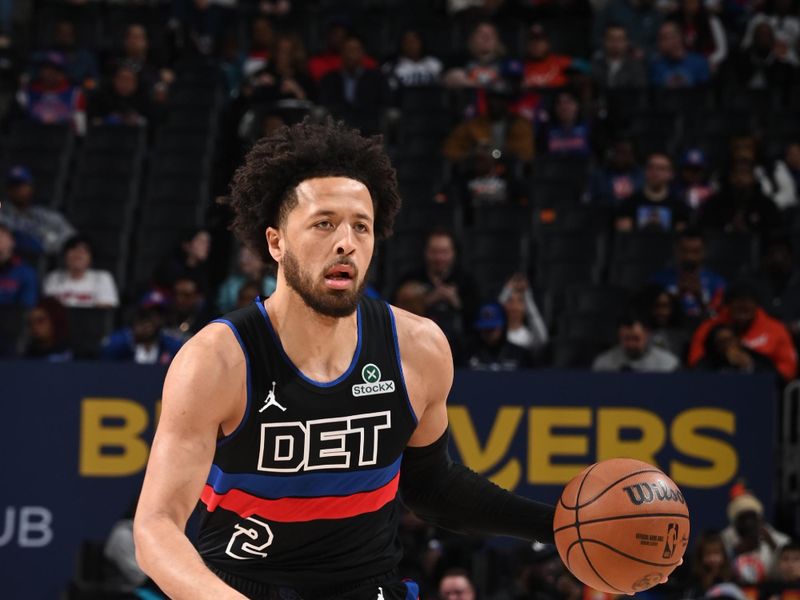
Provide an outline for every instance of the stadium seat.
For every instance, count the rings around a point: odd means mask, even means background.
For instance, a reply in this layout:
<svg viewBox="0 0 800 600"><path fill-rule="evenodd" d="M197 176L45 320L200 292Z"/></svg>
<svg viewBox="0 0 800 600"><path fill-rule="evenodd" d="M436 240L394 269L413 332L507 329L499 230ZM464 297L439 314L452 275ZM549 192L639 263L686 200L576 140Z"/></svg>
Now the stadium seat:
<svg viewBox="0 0 800 600"><path fill-rule="evenodd" d="M478 260L492 261L505 263L510 262L520 264L527 258L527 246L528 240L517 231L513 230L504 231L500 230L489 231L475 230L468 235L464 250L465 258L471 261Z"/></svg>
<svg viewBox="0 0 800 600"><path fill-rule="evenodd" d="M730 281L734 280L755 268L757 261L758 240L756 236L750 234L711 233L704 235L706 253L706 263L709 269L715 271Z"/></svg>
<svg viewBox="0 0 800 600"><path fill-rule="evenodd" d="M613 239L611 259L612 264L633 263L643 263L658 268L667 264L673 258L673 237L668 234L630 232L632 233L617 233Z"/></svg>
<svg viewBox="0 0 800 600"><path fill-rule="evenodd" d="M564 303L565 312L570 315L580 315L598 313L610 316L618 316L626 310L630 295L627 290L616 286L604 285L577 285L568 287L565 292Z"/></svg>
<svg viewBox="0 0 800 600"><path fill-rule="evenodd" d="M94 358L98 356L101 343L104 337L110 334L113 328L114 308L69 308L70 338L70 345L77 358Z"/></svg>
<svg viewBox="0 0 800 600"><path fill-rule="evenodd" d="M13 356L17 354L23 333L25 329L25 317L26 309L18 306L0 306L0 357L4 357Z"/></svg>
<svg viewBox="0 0 800 600"><path fill-rule="evenodd" d="M517 235L525 235L530 232L532 224L531 207L508 205L501 205L499 206L480 206L472 209L473 226L475 231L503 231L518 232Z"/></svg>
<svg viewBox="0 0 800 600"><path fill-rule="evenodd" d="M566 180L543 179L535 177L531 179L530 190L530 199L533 205L538 208L554 208L575 206L581 202L586 185L586 182L581 178Z"/></svg>
<svg viewBox="0 0 800 600"><path fill-rule="evenodd" d="M553 365L556 368L587 368L591 366L596 356L605 350L611 345L595 341L563 339L555 339L552 345Z"/></svg>
<svg viewBox="0 0 800 600"><path fill-rule="evenodd" d="M563 314L559 320L557 333L559 338L588 340L606 343L610 346L615 341L617 326L616 315L599 312L579 314Z"/></svg>
<svg viewBox="0 0 800 600"><path fill-rule="evenodd" d="M448 108L447 91L439 86L431 86L429 87L411 87L402 89L399 96L399 101L400 107L405 115L409 115L419 113L431 115L430 114L446 112Z"/></svg>

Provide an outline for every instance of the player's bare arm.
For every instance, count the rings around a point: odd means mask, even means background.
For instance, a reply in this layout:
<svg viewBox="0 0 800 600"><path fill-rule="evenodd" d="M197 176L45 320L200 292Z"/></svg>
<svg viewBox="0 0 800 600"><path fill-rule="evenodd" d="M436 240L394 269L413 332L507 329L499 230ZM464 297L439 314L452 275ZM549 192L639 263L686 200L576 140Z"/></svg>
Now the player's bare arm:
<svg viewBox="0 0 800 600"><path fill-rule="evenodd" d="M196 505L211 465L219 432L230 433L242 418L246 394L246 374L244 357L232 332L225 324L211 324L196 335L177 355L170 368L164 384L162 412L152 448L134 525L137 559L143 570L173 599L210 599L241 600L245 597L226 585L209 570L184 533L185 524Z"/></svg>
<svg viewBox="0 0 800 600"><path fill-rule="evenodd" d="M433 322L393 308L396 318L399 344L409 396L419 422L404 454L401 475L400 488L403 501L420 518L448 529L466 533L504 535L545 542L553 542L553 507L509 493L466 467L451 460L447 448L448 443L446 401L453 380L453 366L449 344L440 329Z"/></svg>

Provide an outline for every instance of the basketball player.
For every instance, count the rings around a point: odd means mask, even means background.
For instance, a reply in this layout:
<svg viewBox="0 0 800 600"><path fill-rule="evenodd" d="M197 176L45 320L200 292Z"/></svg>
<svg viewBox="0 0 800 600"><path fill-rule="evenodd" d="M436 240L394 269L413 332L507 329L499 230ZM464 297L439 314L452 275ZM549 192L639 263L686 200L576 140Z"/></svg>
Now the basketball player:
<svg viewBox="0 0 800 600"><path fill-rule="evenodd" d="M135 520L136 557L144 570L171 598L193 600L278 599L417 599L417 584L402 581L396 570L401 554L398 538L398 499L423 519L454 531L506 535L552 543L553 507L511 494L449 459L446 402L454 375L448 341L433 322L362 296L376 240L388 236L400 205L395 174L378 139L364 139L356 132L330 122L324 125L302 124L283 129L257 144L235 176L229 201L235 213L233 228L242 241L266 259L279 263L275 293L206 326L185 345L171 365L164 385L163 406ZM203 504L197 550L184 535L184 527L199 498Z"/></svg>

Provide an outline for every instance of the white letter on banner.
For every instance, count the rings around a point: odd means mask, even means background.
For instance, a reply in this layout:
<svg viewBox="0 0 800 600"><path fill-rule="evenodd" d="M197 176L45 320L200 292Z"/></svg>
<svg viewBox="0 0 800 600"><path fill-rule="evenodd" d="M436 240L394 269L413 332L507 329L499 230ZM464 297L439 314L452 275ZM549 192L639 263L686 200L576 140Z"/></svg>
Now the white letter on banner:
<svg viewBox="0 0 800 600"><path fill-rule="evenodd" d="M14 531L14 518L15 512L14 507L10 506L6 508L5 515L5 523L2 531L2 535L0 535L0 547L7 545L12 539Z"/></svg>
<svg viewBox="0 0 800 600"><path fill-rule="evenodd" d="M53 531L51 527L52 521L52 515L51 511L44 507L30 506L20 508L18 539L19 546L23 548L34 548L47 546L53 540Z"/></svg>

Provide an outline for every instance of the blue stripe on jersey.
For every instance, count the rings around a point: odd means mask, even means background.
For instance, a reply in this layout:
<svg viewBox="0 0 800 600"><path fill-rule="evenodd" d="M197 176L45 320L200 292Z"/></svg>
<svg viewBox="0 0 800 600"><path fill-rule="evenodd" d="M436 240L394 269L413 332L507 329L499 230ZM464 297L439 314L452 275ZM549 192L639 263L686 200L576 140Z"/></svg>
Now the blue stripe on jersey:
<svg viewBox="0 0 800 600"><path fill-rule="evenodd" d="M299 475L285 475L281 476L237 473L225 473L216 465L212 465L207 482L219 494L224 494L234 488L268 499L276 499L288 497L302 497L345 496L357 493L375 490L385 485L393 479L400 470L402 456L385 468L355 471L316 473L310 473Z"/></svg>
<svg viewBox="0 0 800 600"><path fill-rule="evenodd" d="M386 307L390 315L391 327L394 343L395 353L398 370L400 374L403 392L410 412L416 425L418 422L418 418L411 403L406 384L404 374L400 352L399 343L395 318L391 305L386 301Z"/></svg>

